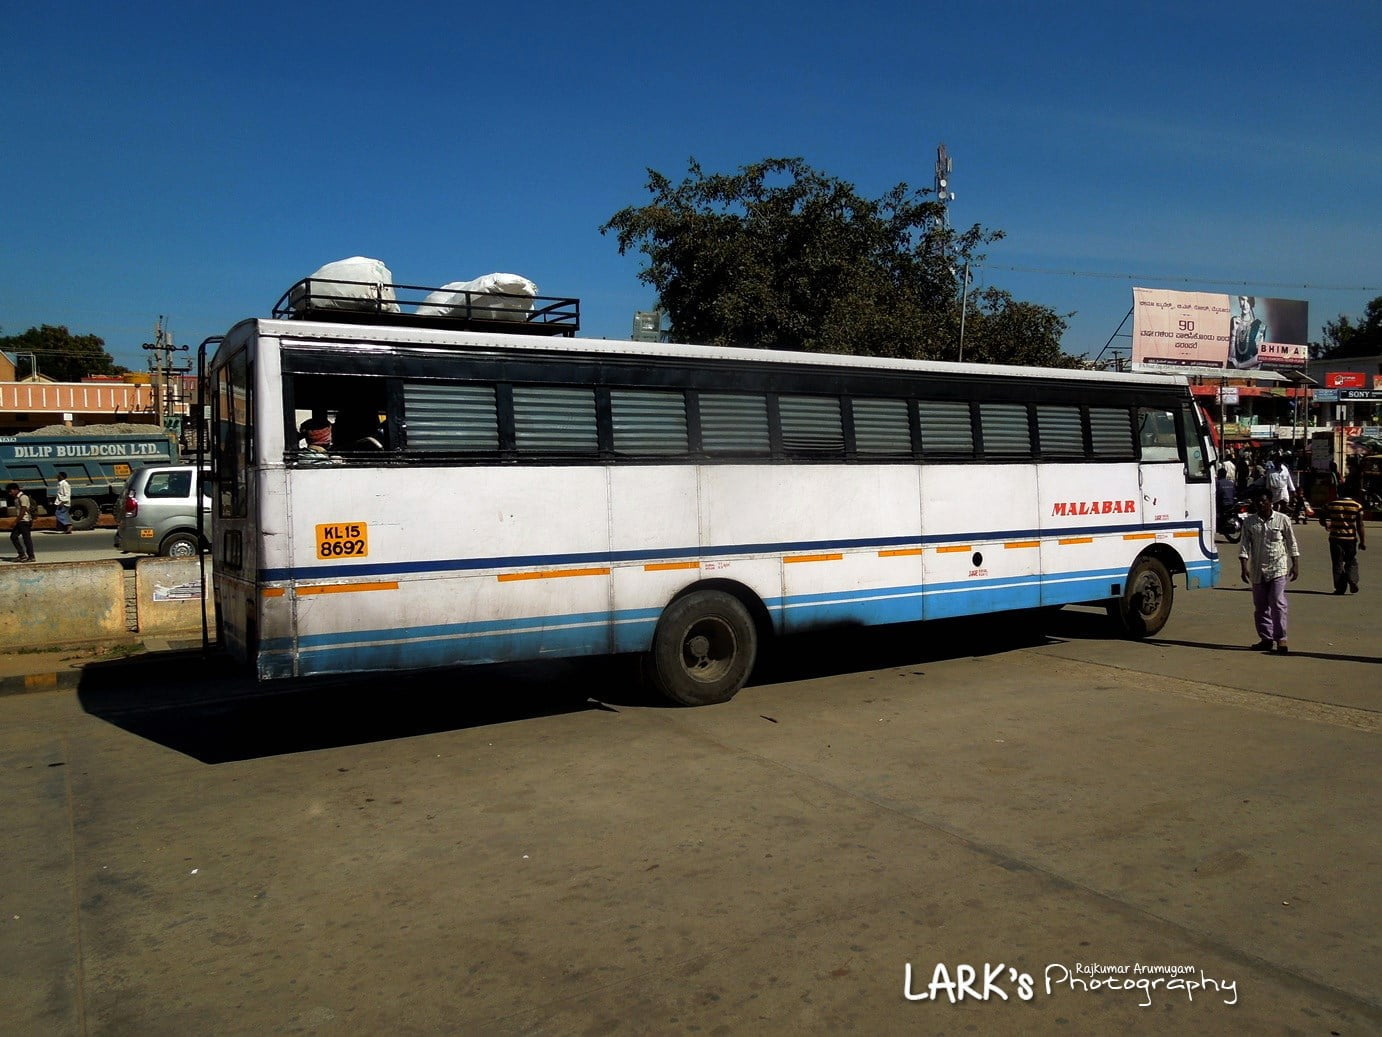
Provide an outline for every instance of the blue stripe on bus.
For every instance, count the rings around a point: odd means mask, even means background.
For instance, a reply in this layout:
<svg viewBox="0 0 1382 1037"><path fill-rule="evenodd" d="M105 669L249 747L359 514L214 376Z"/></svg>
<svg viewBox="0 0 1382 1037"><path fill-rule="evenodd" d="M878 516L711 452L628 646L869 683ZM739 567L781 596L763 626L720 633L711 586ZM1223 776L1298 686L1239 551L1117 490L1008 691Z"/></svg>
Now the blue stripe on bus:
<svg viewBox="0 0 1382 1037"><path fill-rule="evenodd" d="M906 548L971 541L984 544L1014 539L1050 539L1082 535L1110 535L1134 532L1170 532L1176 530L1197 530L1200 549L1207 558L1217 559L1219 554L1204 543L1205 528L1201 522L1170 523L1010 530L852 539L785 542L622 551L605 551L371 563L335 564L260 569L260 582L271 582L410 574L440 573L475 570L596 564L643 563L674 559L706 559L732 556L840 550Z"/></svg>
<svg viewBox="0 0 1382 1037"><path fill-rule="evenodd" d="M590 612L376 630L305 635L296 641L297 673L305 675L398 668L405 669L605 653L648 651L661 609L643 608L612 612ZM1120 568L1053 575L974 580L769 598L765 602L779 632L798 632L831 625L867 625L953 617L1106 598L1127 573ZM265 676L287 676L293 671L294 639L274 638L262 641L260 667ZM1192 565L1196 576L1214 578L1216 563Z"/></svg>

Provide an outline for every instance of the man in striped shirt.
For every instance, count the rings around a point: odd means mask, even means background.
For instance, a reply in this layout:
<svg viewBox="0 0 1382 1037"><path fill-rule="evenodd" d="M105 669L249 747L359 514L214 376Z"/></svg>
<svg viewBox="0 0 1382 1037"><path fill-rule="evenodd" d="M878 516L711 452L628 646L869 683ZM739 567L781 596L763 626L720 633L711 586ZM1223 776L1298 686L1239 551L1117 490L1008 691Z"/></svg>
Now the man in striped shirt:
<svg viewBox="0 0 1382 1037"><path fill-rule="evenodd" d="M1335 595L1343 595L1346 588L1356 594L1359 589L1359 568L1357 554L1358 550L1366 550L1362 505L1344 491L1321 512L1320 523L1328 529L1330 553L1333 573Z"/></svg>
<svg viewBox="0 0 1382 1037"><path fill-rule="evenodd" d="M1287 629L1288 609L1286 591L1287 583L1297 580L1299 573L1299 549L1290 519L1286 515L1274 511L1270 490L1260 488L1252 496L1255 512L1249 515L1244 525L1239 556L1242 582L1251 584L1254 609L1254 621L1260 639L1251 649L1288 655Z"/></svg>

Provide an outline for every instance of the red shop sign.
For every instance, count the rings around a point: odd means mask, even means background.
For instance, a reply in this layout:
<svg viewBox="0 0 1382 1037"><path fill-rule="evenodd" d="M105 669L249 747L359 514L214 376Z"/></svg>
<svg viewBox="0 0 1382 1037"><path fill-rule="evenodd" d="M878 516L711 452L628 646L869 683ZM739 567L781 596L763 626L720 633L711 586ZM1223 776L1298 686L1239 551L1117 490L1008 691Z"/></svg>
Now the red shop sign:
<svg viewBox="0 0 1382 1037"><path fill-rule="evenodd" d="M1327 388L1365 388L1367 379L1365 374L1361 372L1327 372L1324 377L1324 383Z"/></svg>

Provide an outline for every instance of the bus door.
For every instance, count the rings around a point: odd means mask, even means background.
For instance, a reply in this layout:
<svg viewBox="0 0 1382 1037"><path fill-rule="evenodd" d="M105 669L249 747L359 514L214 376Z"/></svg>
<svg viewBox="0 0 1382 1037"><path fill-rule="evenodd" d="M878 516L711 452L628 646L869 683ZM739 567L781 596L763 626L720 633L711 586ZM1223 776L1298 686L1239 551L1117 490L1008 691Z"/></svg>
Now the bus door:
<svg viewBox="0 0 1382 1037"><path fill-rule="evenodd" d="M256 595L257 551L251 521L250 487L254 446L249 352L243 347L213 371L213 489L212 556L218 632L222 649L241 661L253 663L257 648L259 626Z"/></svg>
<svg viewBox="0 0 1382 1037"><path fill-rule="evenodd" d="M1141 519L1144 525L1159 524L1183 521L1187 515L1185 470L1178 433L1179 415L1175 407L1141 406L1137 408L1137 428L1140 447L1139 483L1141 498Z"/></svg>
<svg viewBox="0 0 1382 1037"><path fill-rule="evenodd" d="M1198 405L1186 401L1180 408L1184 445L1184 485L1186 518L1199 526L1199 549L1212 563L1208 576L1195 564L1190 564L1187 575L1187 586L1214 586L1217 581L1217 555L1213 547L1215 534L1215 488L1213 475L1217 454L1211 434L1212 425Z"/></svg>

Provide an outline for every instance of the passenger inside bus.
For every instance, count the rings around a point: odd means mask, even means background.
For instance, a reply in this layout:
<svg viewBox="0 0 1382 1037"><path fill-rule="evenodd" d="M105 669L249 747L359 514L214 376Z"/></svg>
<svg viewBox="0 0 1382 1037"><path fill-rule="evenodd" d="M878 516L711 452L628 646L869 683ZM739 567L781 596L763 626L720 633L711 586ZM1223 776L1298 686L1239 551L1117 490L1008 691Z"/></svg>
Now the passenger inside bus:
<svg viewBox="0 0 1382 1037"><path fill-rule="evenodd" d="M366 406L352 406L341 410L337 415L333 437L333 444L336 449L346 451L385 450L385 433L378 409Z"/></svg>
<svg viewBox="0 0 1382 1037"><path fill-rule="evenodd" d="M327 409L317 408L312 411L312 416L301 424L299 428L301 443L306 449L322 452L328 451L332 444L333 427Z"/></svg>
<svg viewBox="0 0 1382 1037"><path fill-rule="evenodd" d="M363 386L360 379L331 376L299 375L292 378L294 404L290 427L296 434L295 454L297 463L315 464L339 462L342 454L386 450L388 446L386 408L382 385Z"/></svg>

